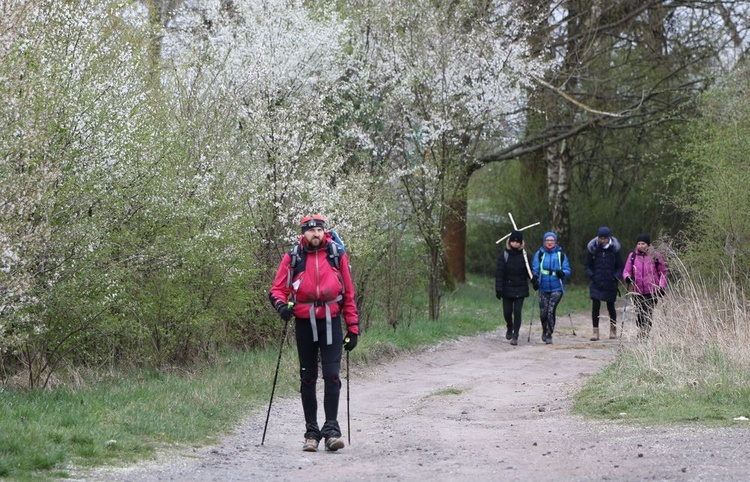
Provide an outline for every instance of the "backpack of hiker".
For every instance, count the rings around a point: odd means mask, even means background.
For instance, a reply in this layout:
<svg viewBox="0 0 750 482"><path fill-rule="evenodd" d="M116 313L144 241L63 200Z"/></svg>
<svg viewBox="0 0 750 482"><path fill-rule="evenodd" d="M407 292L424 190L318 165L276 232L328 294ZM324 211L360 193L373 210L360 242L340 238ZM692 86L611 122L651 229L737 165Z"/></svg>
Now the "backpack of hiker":
<svg viewBox="0 0 750 482"><path fill-rule="evenodd" d="M340 270L341 259L345 252L345 246L339 235L333 230L326 231L330 236L330 241L326 243L327 260L331 267L338 271ZM288 280L288 286L290 286L297 275L305 270L307 253L300 243L295 244L288 252L291 259Z"/></svg>

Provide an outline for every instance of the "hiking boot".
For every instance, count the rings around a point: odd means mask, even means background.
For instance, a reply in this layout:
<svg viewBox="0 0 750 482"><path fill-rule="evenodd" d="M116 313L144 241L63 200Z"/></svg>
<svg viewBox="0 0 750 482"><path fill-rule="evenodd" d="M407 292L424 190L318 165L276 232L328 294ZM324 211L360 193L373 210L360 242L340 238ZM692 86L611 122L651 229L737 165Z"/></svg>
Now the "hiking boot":
<svg viewBox="0 0 750 482"><path fill-rule="evenodd" d="M325 447L327 451L336 451L340 449L344 448L345 445L342 439L337 437L330 437L325 440Z"/></svg>
<svg viewBox="0 0 750 482"><path fill-rule="evenodd" d="M617 335L617 329L615 324L610 324L610 331L609 338L612 339L616 339Z"/></svg>
<svg viewBox="0 0 750 482"><path fill-rule="evenodd" d="M507 327L505 336L506 340L511 340L512 336L512 329L511 327Z"/></svg>
<svg viewBox="0 0 750 482"><path fill-rule="evenodd" d="M590 341L597 341L600 339L599 336L599 329L598 327L594 327L593 330L593 335L590 339Z"/></svg>
<svg viewBox="0 0 750 482"><path fill-rule="evenodd" d="M552 333L548 333L546 337L545 344L551 344L553 343L552 338Z"/></svg>
<svg viewBox="0 0 750 482"><path fill-rule="evenodd" d="M517 336L513 336L510 341L510 344L514 346L518 345L518 338Z"/></svg>
<svg viewBox="0 0 750 482"><path fill-rule="evenodd" d="M309 438L307 439L306 439L303 445L303 451L308 452L317 452L319 443L319 440L313 438Z"/></svg>

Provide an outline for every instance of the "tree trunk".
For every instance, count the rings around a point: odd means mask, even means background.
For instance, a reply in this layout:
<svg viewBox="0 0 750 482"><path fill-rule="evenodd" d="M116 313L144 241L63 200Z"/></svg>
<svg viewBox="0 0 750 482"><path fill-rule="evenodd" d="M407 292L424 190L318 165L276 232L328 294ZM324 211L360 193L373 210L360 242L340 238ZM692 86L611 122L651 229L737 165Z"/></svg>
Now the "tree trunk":
<svg viewBox="0 0 750 482"><path fill-rule="evenodd" d="M570 219L569 204L572 161L567 142L564 141L546 149L547 175L548 203L551 230L558 235L558 244L565 247L570 240Z"/></svg>
<svg viewBox="0 0 750 482"><path fill-rule="evenodd" d="M440 309L440 303L442 295L440 291L440 283L443 277L442 275L443 267L441 262L440 247L438 246L432 246L430 249L431 262L430 263L429 288L428 299L429 306L428 319L431 321L435 321L439 319Z"/></svg>
<svg viewBox="0 0 750 482"><path fill-rule="evenodd" d="M464 283L466 279L466 263L465 258L466 254L466 240L467 196L466 189L459 189L459 196L451 201L448 207L445 211L443 223L445 229L443 239L447 269L450 279L447 284L458 283Z"/></svg>

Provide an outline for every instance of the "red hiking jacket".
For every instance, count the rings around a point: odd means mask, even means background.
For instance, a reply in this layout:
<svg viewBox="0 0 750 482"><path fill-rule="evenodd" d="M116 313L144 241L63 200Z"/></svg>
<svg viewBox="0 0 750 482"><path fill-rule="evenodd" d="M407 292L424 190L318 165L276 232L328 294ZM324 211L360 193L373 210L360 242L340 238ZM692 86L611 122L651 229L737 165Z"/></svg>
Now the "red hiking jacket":
<svg viewBox="0 0 750 482"><path fill-rule="evenodd" d="M343 316L348 332L359 335L358 313L355 302L355 293L349 265L348 254L344 252L340 260L340 266L338 270L327 261L328 254L326 244L334 242L327 232L319 249L310 249L304 236L300 236L300 250L306 251L305 269L293 277L290 287L287 279L291 270L291 257L289 253L285 254L278 268L270 293L274 305L279 302L293 301L295 317L306 319L310 317L309 313L310 303L315 303L315 319L326 319L326 303L333 318L338 315L343 304ZM342 303L334 301L342 295Z"/></svg>

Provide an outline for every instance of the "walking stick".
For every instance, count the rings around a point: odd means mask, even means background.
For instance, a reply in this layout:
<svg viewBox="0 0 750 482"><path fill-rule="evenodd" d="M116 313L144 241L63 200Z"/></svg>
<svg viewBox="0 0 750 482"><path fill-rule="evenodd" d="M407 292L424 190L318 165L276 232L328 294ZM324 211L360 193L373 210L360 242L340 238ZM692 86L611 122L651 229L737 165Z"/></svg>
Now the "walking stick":
<svg viewBox="0 0 750 482"><path fill-rule="evenodd" d="M573 336L577 336L575 331L571 316L570 309L568 313L569 323L570 321ZM564 296L565 291L563 281L564 280L560 279L560 282L563 294Z"/></svg>
<svg viewBox="0 0 750 482"><path fill-rule="evenodd" d="M274 376L272 389L263 433L261 444L262 445L264 444L270 413L278 375L283 348L287 332L289 321L286 321L284 325L283 334L281 340L278 359Z"/></svg>
<svg viewBox="0 0 750 482"><path fill-rule="evenodd" d="M622 321L621 325L619 338L621 343L624 328L625 320L626 316L627 304L627 293L628 295L627 291L623 297L623 312Z"/></svg>
<svg viewBox="0 0 750 482"><path fill-rule="evenodd" d="M346 353L346 369L347 391L347 428L348 442L351 446L351 429L350 418L351 420L350 413L350 395L349 386L350 382L349 369L349 357L350 353L348 350Z"/></svg>
<svg viewBox="0 0 750 482"><path fill-rule="evenodd" d="M530 343L531 327L533 320L534 306L535 308L536 302L537 293L535 290L532 303L531 314L529 320L529 329L527 339L527 343Z"/></svg>

